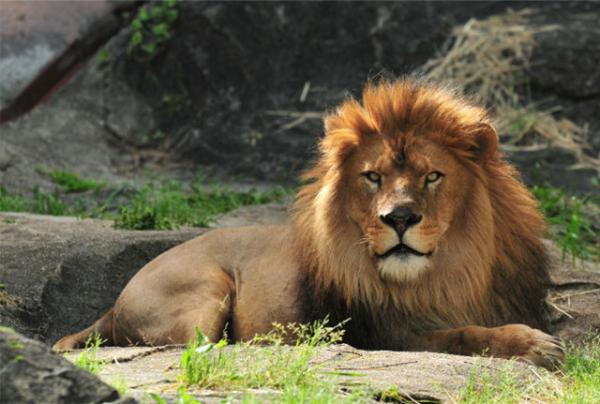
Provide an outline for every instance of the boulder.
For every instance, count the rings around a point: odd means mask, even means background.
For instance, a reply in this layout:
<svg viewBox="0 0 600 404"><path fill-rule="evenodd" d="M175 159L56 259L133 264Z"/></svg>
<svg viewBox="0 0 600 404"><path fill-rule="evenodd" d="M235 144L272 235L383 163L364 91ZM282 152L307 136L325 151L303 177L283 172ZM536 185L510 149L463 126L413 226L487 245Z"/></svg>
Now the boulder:
<svg viewBox="0 0 600 404"><path fill-rule="evenodd" d="M17 2L4 2L0 16L0 110L7 106L14 98L40 71L55 55L64 49L73 41L80 37L82 32L86 31L92 23L110 12L111 6L109 2L104 0L94 2L61 4Z"/></svg>
<svg viewBox="0 0 600 404"><path fill-rule="evenodd" d="M106 384L90 373L73 365L70 361L52 352L48 346L39 342L24 337L9 329L3 327L0 331L0 402L13 404L36 403L44 402L49 404L94 403L120 403L124 404L128 401L119 399L119 394L115 389Z"/></svg>
<svg viewBox="0 0 600 404"><path fill-rule="evenodd" d="M165 250L202 233L204 229L181 229L177 231L129 231L112 229L112 222L66 217L49 217L24 214L9 214L1 213L0 221L0 324L10 326L30 337L51 343L66 333L74 331L90 324L113 305L116 298L129 279L145 264Z"/></svg>
<svg viewBox="0 0 600 404"><path fill-rule="evenodd" d="M509 5L498 1L456 5L442 2L408 3L356 3L349 7L327 2L258 3L236 4L225 2L180 2L172 39L147 58L137 58L130 48L132 33L130 29L121 30L102 50L103 58L92 58L73 80L47 102L16 121L2 126L3 135L0 144L0 184L12 191L28 192L34 184L49 188L48 180L35 171L37 165L75 169L84 175L114 181L143 164L159 163L163 169L174 161L209 167L218 167L216 171L273 181L294 180L314 154L314 147L323 129L321 115L350 94L358 94L367 79L389 74L400 75L409 73L429 59L442 47L453 27L473 17L481 18L504 11Z"/></svg>

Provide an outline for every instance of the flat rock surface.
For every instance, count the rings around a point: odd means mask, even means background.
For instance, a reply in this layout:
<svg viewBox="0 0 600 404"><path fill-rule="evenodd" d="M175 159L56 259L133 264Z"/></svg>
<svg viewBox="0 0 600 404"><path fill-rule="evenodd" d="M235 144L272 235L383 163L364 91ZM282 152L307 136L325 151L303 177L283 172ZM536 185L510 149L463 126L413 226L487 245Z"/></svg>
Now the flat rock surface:
<svg viewBox="0 0 600 404"><path fill-rule="evenodd" d="M478 357L470 357L422 352L367 351L355 349L347 345L336 345L319 349L312 362L323 374L338 374L339 382L351 389L351 385L357 383L372 386L375 395L390 388L395 387L401 395L409 400L425 400L451 402L469 382L469 377L474 371L485 372L492 378L509 369L524 384L545 371L522 363L503 360ZM103 348L98 351L97 358L106 362L99 377L108 383L123 379L127 385L127 395L142 399L150 393L156 393L168 398L175 397L180 380L179 359L183 350L182 346L168 346L151 348ZM205 403L219 402L227 398L239 398L240 392L195 389L190 387L186 390ZM254 391L259 396L277 394L267 390ZM72 351L67 357L74 360L81 351Z"/></svg>

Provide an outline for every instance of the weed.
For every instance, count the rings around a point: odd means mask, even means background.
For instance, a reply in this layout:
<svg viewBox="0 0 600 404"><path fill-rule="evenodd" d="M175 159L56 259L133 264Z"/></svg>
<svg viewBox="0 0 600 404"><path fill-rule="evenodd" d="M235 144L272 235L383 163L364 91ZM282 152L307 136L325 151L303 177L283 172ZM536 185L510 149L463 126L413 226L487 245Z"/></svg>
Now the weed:
<svg viewBox="0 0 600 404"><path fill-rule="evenodd" d="M177 397L175 402L178 404L201 404L201 402L194 398L194 397L187 393L185 387L181 386L178 390ZM154 393L150 393L151 398L153 398L156 404L169 404L163 397L158 394Z"/></svg>
<svg viewBox="0 0 600 404"><path fill-rule="evenodd" d="M86 340L85 344L84 349L78 357L74 361L75 365L90 372L90 373L97 374L101 371L102 366L102 362L96 358L97 353L98 349L103 342L99 335L95 333Z"/></svg>
<svg viewBox="0 0 600 404"><path fill-rule="evenodd" d="M0 211L19 212L28 212L42 214L80 216L115 220L115 227L125 229L144 230L155 229L159 230L175 228L182 225L205 227L219 215L236 208L247 205L281 201L284 196L290 193L290 190L278 187L266 192L251 190L247 192L238 192L216 187L206 188L200 179L192 188L187 190L178 182L172 181L162 184L151 183L139 189L115 189L106 197L99 199L100 193L74 198L66 198L57 190L51 194L35 188L30 197L10 193L0 186ZM55 183L61 187L61 191L68 193L92 189L98 190L108 185L94 180L84 180L79 175L64 171L44 171L53 177Z"/></svg>
<svg viewBox="0 0 600 404"><path fill-rule="evenodd" d="M567 350L565 361L560 371L554 377L547 373L536 373L536 378L524 384L518 373L511 371L512 363L510 363L496 374L491 375L479 366L473 368L466 387L456 401L460 403L480 403L484 402L503 403L531 402L542 403L591 403L600 402L600 337L594 336L582 345L576 346L570 346Z"/></svg>
<svg viewBox="0 0 600 404"><path fill-rule="evenodd" d="M216 188L208 191L198 184L189 192L185 192L178 183L172 181L164 185L156 186L151 184L144 187L137 193L130 204L121 208L118 216L115 221L115 227L119 228L140 230L149 229L171 229L186 224L199 227L205 227L219 215L242 206L254 204L262 204L274 201L280 201L286 192L278 188L265 193L252 190L248 192L238 192Z"/></svg>
<svg viewBox="0 0 600 404"><path fill-rule="evenodd" d="M71 213L66 204L62 201L57 193L48 193L41 191L37 187L33 189L32 197L27 198L20 195L7 192L4 188L0 187L0 211L21 212L27 212L40 214L57 215L65 215Z"/></svg>
<svg viewBox="0 0 600 404"><path fill-rule="evenodd" d="M563 383L564 387L561 401L565 403L587 403L600 402L600 336L596 335L588 339L584 344L577 346L569 346L566 357L562 370L564 377Z"/></svg>
<svg viewBox="0 0 600 404"><path fill-rule="evenodd" d="M534 195L538 200L540 208L551 225L553 236L561 247L563 260L570 255L574 267L577 259L600 259L600 247L598 243L598 231L593 227L594 217L598 216L599 206L590 198L579 198L575 196L570 196L563 190L549 187L535 186L531 189Z"/></svg>
<svg viewBox="0 0 600 404"><path fill-rule="evenodd" d="M339 342L343 333L340 325L329 327L326 320L309 325L290 324L286 326L276 324L270 333L256 337L249 342L228 346L225 339L213 344L198 329L196 339L188 345L181 358L182 380L186 385L195 385L205 388L262 388L287 389L293 386L318 386L321 378L309 362L313 358L316 348ZM291 339L296 341L294 348L283 344ZM263 348L258 346L266 343L270 346Z"/></svg>
<svg viewBox="0 0 600 404"><path fill-rule="evenodd" d="M126 393L128 387L126 378L122 375L118 377L111 379L109 383L119 394L120 397L123 397Z"/></svg>
<svg viewBox="0 0 600 404"><path fill-rule="evenodd" d="M178 15L176 0L165 0L159 3L155 3L140 8L136 16L131 23L131 36L128 47L128 53L133 56L138 60L144 62L148 62L153 59L156 55L166 44L171 39L173 35L174 24L177 19Z"/></svg>
<svg viewBox="0 0 600 404"><path fill-rule="evenodd" d="M96 62L97 65L101 65L109 61L110 59L110 54L107 48L102 48L98 53L97 55Z"/></svg>
<svg viewBox="0 0 600 404"><path fill-rule="evenodd" d="M458 402L466 404L475 404L492 402L497 403L514 403L523 401L522 392L519 386L520 380L517 372L512 372L512 364L508 364L505 368L499 370L496 374L492 375L485 369L480 366L475 366L471 371L464 391L460 394Z"/></svg>
<svg viewBox="0 0 600 404"><path fill-rule="evenodd" d="M97 181L92 179L83 179L77 174L66 170L56 169L44 172L49 175L53 183L62 186L65 192L72 193L76 193L99 189L105 187L106 183Z"/></svg>

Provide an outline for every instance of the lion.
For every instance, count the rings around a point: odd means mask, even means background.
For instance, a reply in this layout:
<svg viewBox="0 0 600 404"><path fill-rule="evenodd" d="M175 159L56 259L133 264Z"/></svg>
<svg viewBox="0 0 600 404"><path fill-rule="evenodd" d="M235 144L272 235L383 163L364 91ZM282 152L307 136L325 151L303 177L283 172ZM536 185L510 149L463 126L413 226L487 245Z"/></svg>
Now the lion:
<svg viewBox="0 0 600 404"><path fill-rule="evenodd" d="M444 87L409 78L366 84L361 101L350 98L325 117L325 133L319 143L319 158L304 176L306 181L296 197L289 224L216 229L164 252L144 267L127 284L112 309L87 329L62 338L53 346L57 351L81 347L93 332L110 344L119 346L186 343L194 338L196 326L212 341L220 340L226 327L229 340L242 341L270 331L274 324L305 323L328 317L333 323L346 321L344 341L362 349L419 350L468 355L484 353L493 357L521 359L549 369L564 358L562 342L548 334L549 311L545 301L549 280L549 258L541 240L547 228L534 199L499 151L497 135L485 109Z"/></svg>

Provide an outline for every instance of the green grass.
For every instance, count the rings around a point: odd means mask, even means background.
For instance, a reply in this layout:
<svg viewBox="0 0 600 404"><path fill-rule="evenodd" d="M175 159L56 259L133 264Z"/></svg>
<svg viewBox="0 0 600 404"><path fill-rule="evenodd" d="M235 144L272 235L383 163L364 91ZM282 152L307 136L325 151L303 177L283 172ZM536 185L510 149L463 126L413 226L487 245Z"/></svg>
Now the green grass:
<svg viewBox="0 0 600 404"><path fill-rule="evenodd" d="M101 182L91 179L87 179L81 178L78 174L65 170L56 169L47 172L53 183L62 186L65 192L69 192L76 193L100 189L106 186L106 182Z"/></svg>
<svg viewBox="0 0 600 404"><path fill-rule="evenodd" d="M562 368L564 376L564 386L562 397L562 402L567 403L600 403L600 336L596 335L580 346L573 346L569 348L565 362Z"/></svg>
<svg viewBox="0 0 600 404"><path fill-rule="evenodd" d="M13 212L24 212L62 216L72 216L98 218L113 220L115 227L123 229L144 230L159 230L172 229L184 225L205 227L220 215L242 206L281 201L290 191L281 187L277 187L267 192L252 191L240 192L214 186L209 188L200 180L189 189L174 181L163 183L150 183L138 189L126 188L110 188L107 184L93 180L83 179L76 174L62 170L45 170L57 187L53 192L43 192L36 188L27 196L11 193L0 187L0 211ZM93 193L79 194L94 189Z"/></svg>
<svg viewBox="0 0 600 404"><path fill-rule="evenodd" d="M189 344L180 361L181 372L178 402L193 404L199 402L186 392L189 388L245 392L238 398L243 403L271 402L296 404L303 403L365 403L374 400L389 402L410 402L393 386L382 392L378 392L363 383L345 384L335 375L323 371L310 360L316 357L319 348L339 341L343 332L339 327L328 327L325 322L306 326L292 325L288 327L279 326L269 334L257 337L251 341L230 346L224 339L213 344L198 330L197 339ZM566 359L560 370L552 374L541 369L535 369L529 374L530 378L524 381L521 372L515 371L516 362L507 362L507 366L491 373L485 366L475 366L469 376L464 390L450 401L462 404L497 403L505 404L512 403L600 403L600 336L595 336L582 345L568 347ZM295 335L296 343L285 347L284 341L288 335ZM153 395L154 400L160 404L166 401L159 396ZM251 390L260 389L260 394Z"/></svg>
<svg viewBox="0 0 600 404"><path fill-rule="evenodd" d="M541 210L551 225L552 236L561 247L563 259L570 257L574 266L577 260L598 260L600 256L599 231L597 226L600 220L600 207L591 197L583 198L568 195L564 190L550 187L534 186L531 190L537 199Z"/></svg>
<svg viewBox="0 0 600 404"><path fill-rule="evenodd" d="M286 389L291 386L316 386L323 377L309 364L318 348L340 341L343 333L340 325L329 327L326 320L311 325L291 324L286 326L276 325L271 333L256 337L249 342L228 346L226 340L221 340L216 343L209 342L205 336L197 330L197 339L190 343L181 357L182 381L184 385L192 385L204 388L233 388L237 389L260 388ZM285 344L286 338L288 341L291 335L296 341L292 347ZM260 347L268 343L269 348Z"/></svg>
<svg viewBox="0 0 600 404"><path fill-rule="evenodd" d="M96 358L97 352L102 342L101 338L98 334L94 334L87 339L85 343L84 349L78 357L74 359L74 364L79 367L88 371L93 374L97 374L101 371L103 363Z"/></svg>
<svg viewBox="0 0 600 404"><path fill-rule="evenodd" d="M25 197L20 195L7 192L4 188L0 187L0 211L19 212L25 212L41 214L56 215L69 215L74 213L74 210L69 208L58 193L49 193L43 192L34 187L31 197Z"/></svg>
<svg viewBox="0 0 600 404"><path fill-rule="evenodd" d="M511 370L513 365L510 363L496 375L492 376L484 369L477 367L473 369L463 392L456 398L456 402L463 404L494 403L540 403L583 404L600 402L600 336L595 336L582 345L568 347L565 361L555 378L544 372L538 372L538 377L532 377L531 381L524 385L518 373Z"/></svg>
<svg viewBox="0 0 600 404"><path fill-rule="evenodd" d="M311 364L311 360L316 356L318 349L341 341L343 333L342 324L329 327L326 320L308 325L292 324L285 326L275 324L274 330L266 335L260 335L247 342L230 345L223 339L215 343L211 342L197 329L195 340L189 343L180 360L181 376L177 399L183 403L198 403L193 397L187 393L187 388L245 391L240 398L242 403L276 402L281 403L358 403L365 402L374 395L365 385L354 385L351 391L345 391L332 374L320 372L318 367ZM160 396L152 393L153 400L159 404L167 402ZM261 394L257 394L248 389L261 389ZM284 342L295 341L290 346Z"/></svg>
<svg viewBox="0 0 600 404"><path fill-rule="evenodd" d="M262 204L274 201L280 201L285 194L285 190L278 188L268 192L260 192L253 190L246 192L237 192L229 190L216 188L206 190L201 184L197 184L188 192L184 191L179 183L173 181L160 186L149 185L142 188L132 199L129 203L119 209L119 213L115 221L115 226L119 228L145 230L150 229L171 229L185 224L200 227L205 227L218 216L229 211L245 205Z"/></svg>

